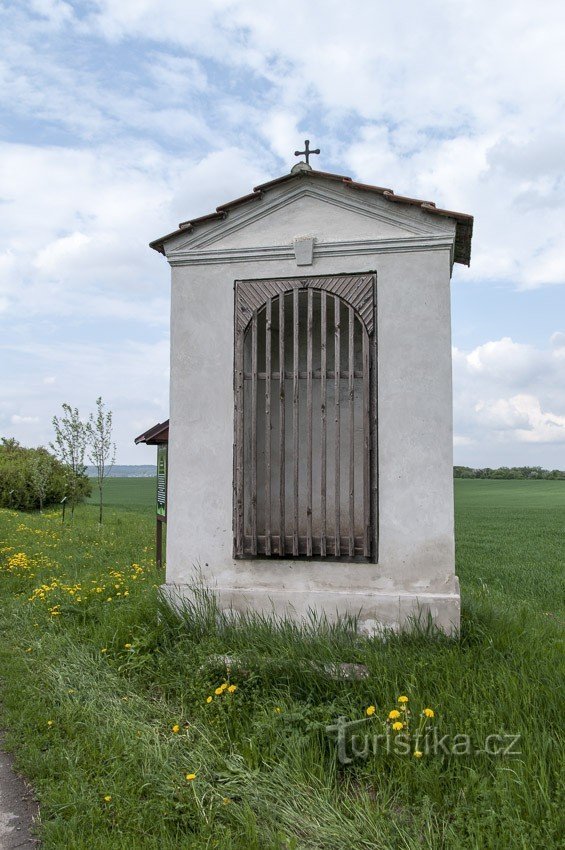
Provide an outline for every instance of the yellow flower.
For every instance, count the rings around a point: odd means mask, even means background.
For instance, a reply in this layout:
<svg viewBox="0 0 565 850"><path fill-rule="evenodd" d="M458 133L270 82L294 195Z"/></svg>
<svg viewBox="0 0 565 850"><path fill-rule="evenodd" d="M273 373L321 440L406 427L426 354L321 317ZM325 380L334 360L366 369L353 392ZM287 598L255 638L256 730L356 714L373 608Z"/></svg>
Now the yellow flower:
<svg viewBox="0 0 565 850"><path fill-rule="evenodd" d="M52 720L49 720L48 719L47 724L50 728L53 724L55 722Z"/></svg>
<svg viewBox="0 0 565 850"><path fill-rule="evenodd" d="M227 805L231 803L231 799L227 797L224 797L222 802L223 802L224 805Z"/></svg>
<svg viewBox="0 0 565 850"><path fill-rule="evenodd" d="M398 710L394 709L389 712L388 719L392 720L396 719L400 717L400 713Z"/></svg>
<svg viewBox="0 0 565 850"><path fill-rule="evenodd" d="M187 773L185 777L186 781L192 781L196 778L196 774L194 773Z"/></svg>
<svg viewBox="0 0 565 850"><path fill-rule="evenodd" d="M224 689L223 687L220 687L216 688L214 693L217 695L221 695L223 693Z"/></svg>
<svg viewBox="0 0 565 850"><path fill-rule="evenodd" d="M212 696L208 696L206 701L208 704L212 702L213 701L213 697Z"/></svg>
<svg viewBox="0 0 565 850"><path fill-rule="evenodd" d="M282 710L280 707L275 707L274 710L275 713L280 714Z"/></svg>
<svg viewBox="0 0 565 850"><path fill-rule="evenodd" d="M132 644L131 643L128 643L124 644L124 646L125 649L130 649L132 648Z"/></svg>
<svg viewBox="0 0 565 850"><path fill-rule="evenodd" d="M408 702L409 700L408 696L402 695L398 697L398 701L399 703L404 704Z"/></svg>
<svg viewBox="0 0 565 850"><path fill-rule="evenodd" d="M230 685L227 689L229 693L233 693L236 691L237 687L236 685Z"/></svg>
<svg viewBox="0 0 565 850"><path fill-rule="evenodd" d="M367 716L371 716L375 714L376 709L374 705L370 705L366 710L366 714Z"/></svg>
<svg viewBox="0 0 565 850"><path fill-rule="evenodd" d="M175 734L179 733L180 729L180 727L178 724L174 724L172 727L172 732Z"/></svg>
<svg viewBox="0 0 565 850"><path fill-rule="evenodd" d="M392 724L392 729L395 731L399 731L403 729L404 725L401 721L397 721L396 722Z"/></svg>
<svg viewBox="0 0 565 850"><path fill-rule="evenodd" d="M103 648L99 651L103 654L108 652L108 649L107 648Z"/></svg>
<svg viewBox="0 0 565 850"><path fill-rule="evenodd" d="M432 718L435 717L435 712L430 708L425 708L423 711L424 716L428 718Z"/></svg>
<svg viewBox="0 0 565 850"><path fill-rule="evenodd" d="M104 797L104 801L106 802L110 802L112 800L112 796L110 795L105 795Z"/></svg>
<svg viewBox="0 0 565 850"><path fill-rule="evenodd" d="M422 757L423 755L424 754L420 751L416 750L415 752L414 750L413 756L418 759Z"/></svg>

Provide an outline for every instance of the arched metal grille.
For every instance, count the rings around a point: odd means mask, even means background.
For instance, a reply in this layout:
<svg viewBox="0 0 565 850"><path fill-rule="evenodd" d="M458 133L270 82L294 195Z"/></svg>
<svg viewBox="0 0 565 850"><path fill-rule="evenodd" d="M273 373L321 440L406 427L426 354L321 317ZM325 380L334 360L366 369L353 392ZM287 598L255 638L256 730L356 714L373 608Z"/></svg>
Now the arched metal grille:
<svg viewBox="0 0 565 850"><path fill-rule="evenodd" d="M245 281L236 283L234 509L234 548L236 557L274 556L293 557L370 558L372 545L371 498L371 372L370 335L360 305L373 328L374 280L372 275L350 276L281 281Z"/></svg>

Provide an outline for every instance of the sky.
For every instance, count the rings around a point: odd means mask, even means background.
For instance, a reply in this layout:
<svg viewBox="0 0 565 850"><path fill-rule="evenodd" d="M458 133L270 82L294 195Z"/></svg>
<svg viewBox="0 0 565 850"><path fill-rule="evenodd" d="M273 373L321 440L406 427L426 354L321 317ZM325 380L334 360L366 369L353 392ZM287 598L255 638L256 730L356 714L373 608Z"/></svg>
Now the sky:
<svg viewBox="0 0 565 850"><path fill-rule="evenodd" d="M476 216L470 269L455 265L452 286L455 463L473 466L534 465L565 469L565 8L561 0L494 2L490 0L322 0L78 0L0 0L0 436L14 436L24 445L47 445L52 438L51 419L66 401L86 415L100 394L114 414L118 463L153 463L155 449L134 446L133 437L168 416L169 268L164 258L147 247L151 240L289 170L305 137L322 150L315 166Z"/></svg>

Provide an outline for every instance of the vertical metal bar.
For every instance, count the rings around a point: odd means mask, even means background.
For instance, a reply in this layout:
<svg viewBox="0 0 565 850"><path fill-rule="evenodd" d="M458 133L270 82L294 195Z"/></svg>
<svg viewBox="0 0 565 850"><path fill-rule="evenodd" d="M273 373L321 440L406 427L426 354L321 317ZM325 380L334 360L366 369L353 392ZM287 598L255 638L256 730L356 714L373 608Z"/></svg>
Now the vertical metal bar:
<svg viewBox="0 0 565 850"><path fill-rule="evenodd" d="M252 320L252 337L251 378L252 382L251 391L251 538L251 550L253 555L257 555L257 370L257 311L254 310Z"/></svg>
<svg viewBox="0 0 565 850"><path fill-rule="evenodd" d="M313 436L312 409L313 405L312 392L313 318L313 290L309 287L307 295L307 471L307 485L306 536L306 555L312 557L312 508L313 464Z"/></svg>
<svg viewBox="0 0 565 850"><path fill-rule="evenodd" d="M283 292L279 296L279 419L279 556L285 555L285 501L286 497L285 490L285 344L285 296Z"/></svg>
<svg viewBox="0 0 565 850"><path fill-rule="evenodd" d="M369 339L366 329L361 326L363 357L363 479L363 553L365 557L370 557L370 496L370 377L370 366Z"/></svg>
<svg viewBox="0 0 565 850"><path fill-rule="evenodd" d="M293 486L294 490L293 497L293 556L299 556L299 542L298 538L299 526L299 435L298 431L299 425L299 294L298 289L294 289L293 294Z"/></svg>
<svg viewBox="0 0 565 850"><path fill-rule="evenodd" d="M336 557L341 556L340 539L341 530L340 509L341 490L340 477L340 385L341 363L340 322L340 299L334 295L334 376L335 398L335 425L334 430L335 452L335 530L335 545L334 552Z"/></svg>
<svg viewBox="0 0 565 850"><path fill-rule="evenodd" d="M241 557L244 553L244 331L239 329L236 332L235 366L235 403L236 407L235 440L235 555Z"/></svg>
<svg viewBox="0 0 565 850"><path fill-rule="evenodd" d="M349 339L348 372L349 410L349 556L353 557L355 553L355 526L354 503L355 473L354 432L354 407L355 403L354 380L354 344L355 316L353 307L349 306Z"/></svg>
<svg viewBox="0 0 565 850"><path fill-rule="evenodd" d="M271 375L272 371L271 360L272 325L272 299L268 298L266 305L265 355L265 481L265 556L271 556Z"/></svg>
<svg viewBox="0 0 565 850"><path fill-rule="evenodd" d="M327 431L327 417L326 413L327 395L327 383L326 379L327 361L327 299L326 292L321 290L321 324L320 328L321 348L321 378L320 389L321 423L320 459L321 471L321 497L320 506L321 510L320 541L320 553L321 557L326 557L326 529L327 525L326 516L327 461L326 453Z"/></svg>

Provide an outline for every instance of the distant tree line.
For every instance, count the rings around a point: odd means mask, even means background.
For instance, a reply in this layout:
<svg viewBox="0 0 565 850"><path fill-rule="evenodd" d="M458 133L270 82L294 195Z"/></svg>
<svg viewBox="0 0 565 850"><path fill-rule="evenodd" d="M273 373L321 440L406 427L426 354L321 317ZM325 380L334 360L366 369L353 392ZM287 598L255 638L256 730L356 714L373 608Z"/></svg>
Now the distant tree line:
<svg viewBox="0 0 565 850"><path fill-rule="evenodd" d="M461 479L529 479L556 480L565 479L565 471L557 470L548 470L539 466L529 467L474 468L463 466L454 466L454 478Z"/></svg>

